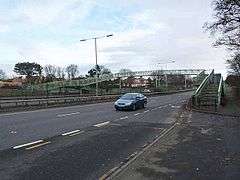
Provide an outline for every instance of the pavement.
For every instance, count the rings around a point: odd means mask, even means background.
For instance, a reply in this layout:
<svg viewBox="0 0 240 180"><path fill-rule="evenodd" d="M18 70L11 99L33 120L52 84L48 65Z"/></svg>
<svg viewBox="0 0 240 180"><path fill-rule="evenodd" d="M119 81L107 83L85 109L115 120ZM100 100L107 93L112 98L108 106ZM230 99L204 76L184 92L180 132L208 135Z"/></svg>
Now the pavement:
<svg viewBox="0 0 240 180"><path fill-rule="evenodd" d="M240 118L236 116L229 116L229 112L225 115L221 115L187 111L182 113L179 123L167 134L167 135L160 139L143 153L138 158L112 177L111 179L118 180L180 180L239 180L240 178L240 127ZM222 113L226 113L225 109Z"/></svg>
<svg viewBox="0 0 240 180"><path fill-rule="evenodd" d="M132 155L135 154L152 142L164 131L174 124L183 104L190 98L192 92L187 92L149 98L149 102L146 108L135 111L115 111L112 102L60 108L55 108L32 111L21 112L5 114L0 114L0 137L1 141L0 146L0 180L11 179L97 179L102 177L110 170L118 165L127 162Z"/></svg>

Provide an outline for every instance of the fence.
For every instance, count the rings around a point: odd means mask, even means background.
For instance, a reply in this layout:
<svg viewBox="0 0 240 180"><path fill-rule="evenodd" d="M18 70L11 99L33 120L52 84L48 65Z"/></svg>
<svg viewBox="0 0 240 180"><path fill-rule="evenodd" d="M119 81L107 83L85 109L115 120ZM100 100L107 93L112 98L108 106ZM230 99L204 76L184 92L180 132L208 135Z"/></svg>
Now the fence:
<svg viewBox="0 0 240 180"><path fill-rule="evenodd" d="M67 97L61 98L63 97L57 98L43 98L35 99L15 100L17 99L11 100L1 100L0 103L0 110L5 110L10 108L25 107L32 107L36 106L41 107L46 107L60 105L64 105L81 104L94 103L111 101L115 100L121 95L108 95L106 96L100 96L80 97ZM188 89L184 90L176 91L164 92L144 93L147 96L153 96L169 94L184 92L192 91L192 89Z"/></svg>

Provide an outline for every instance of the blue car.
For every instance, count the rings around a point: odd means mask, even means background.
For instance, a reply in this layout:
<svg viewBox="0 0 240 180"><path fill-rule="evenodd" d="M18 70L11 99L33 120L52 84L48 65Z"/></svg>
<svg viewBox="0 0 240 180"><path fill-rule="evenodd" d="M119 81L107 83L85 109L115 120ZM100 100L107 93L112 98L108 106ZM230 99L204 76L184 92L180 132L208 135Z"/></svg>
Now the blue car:
<svg viewBox="0 0 240 180"><path fill-rule="evenodd" d="M135 110L139 108L145 108L145 107L147 103L147 97L139 93L127 93L125 94L118 99L114 104L116 110Z"/></svg>

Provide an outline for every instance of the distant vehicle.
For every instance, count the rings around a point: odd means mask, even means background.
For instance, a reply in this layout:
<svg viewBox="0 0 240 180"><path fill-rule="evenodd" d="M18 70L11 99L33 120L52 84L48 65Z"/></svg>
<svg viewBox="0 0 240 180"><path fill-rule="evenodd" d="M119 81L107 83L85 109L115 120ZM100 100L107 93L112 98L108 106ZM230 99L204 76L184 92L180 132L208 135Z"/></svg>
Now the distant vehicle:
<svg viewBox="0 0 240 180"><path fill-rule="evenodd" d="M146 98L143 94L137 93L127 93L125 94L118 99L114 104L116 110L135 110L139 108L145 108L145 107L147 103L147 96Z"/></svg>
<svg viewBox="0 0 240 180"><path fill-rule="evenodd" d="M143 92L150 92L152 91L148 89L144 89Z"/></svg>

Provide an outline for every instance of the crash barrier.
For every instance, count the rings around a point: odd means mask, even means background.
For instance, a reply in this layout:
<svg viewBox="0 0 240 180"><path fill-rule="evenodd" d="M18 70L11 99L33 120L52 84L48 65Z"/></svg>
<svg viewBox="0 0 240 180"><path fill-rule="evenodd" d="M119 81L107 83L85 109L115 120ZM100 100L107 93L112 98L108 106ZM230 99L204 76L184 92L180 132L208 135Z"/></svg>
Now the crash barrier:
<svg viewBox="0 0 240 180"><path fill-rule="evenodd" d="M121 95L107 95L103 96L99 96L81 97L70 97L50 98L44 98L34 99L14 100L1 100L0 103L0 110L11 108L35 106L46 107L54 105L62 105L77 104L81 104L94 103L111 101L115 100ZM185 89L187 90L183 90L164 92L159 92L143 93L144 95L149 96L156 96L170 94L179 93L184 92L193 91L193 89Z"/></svg>

